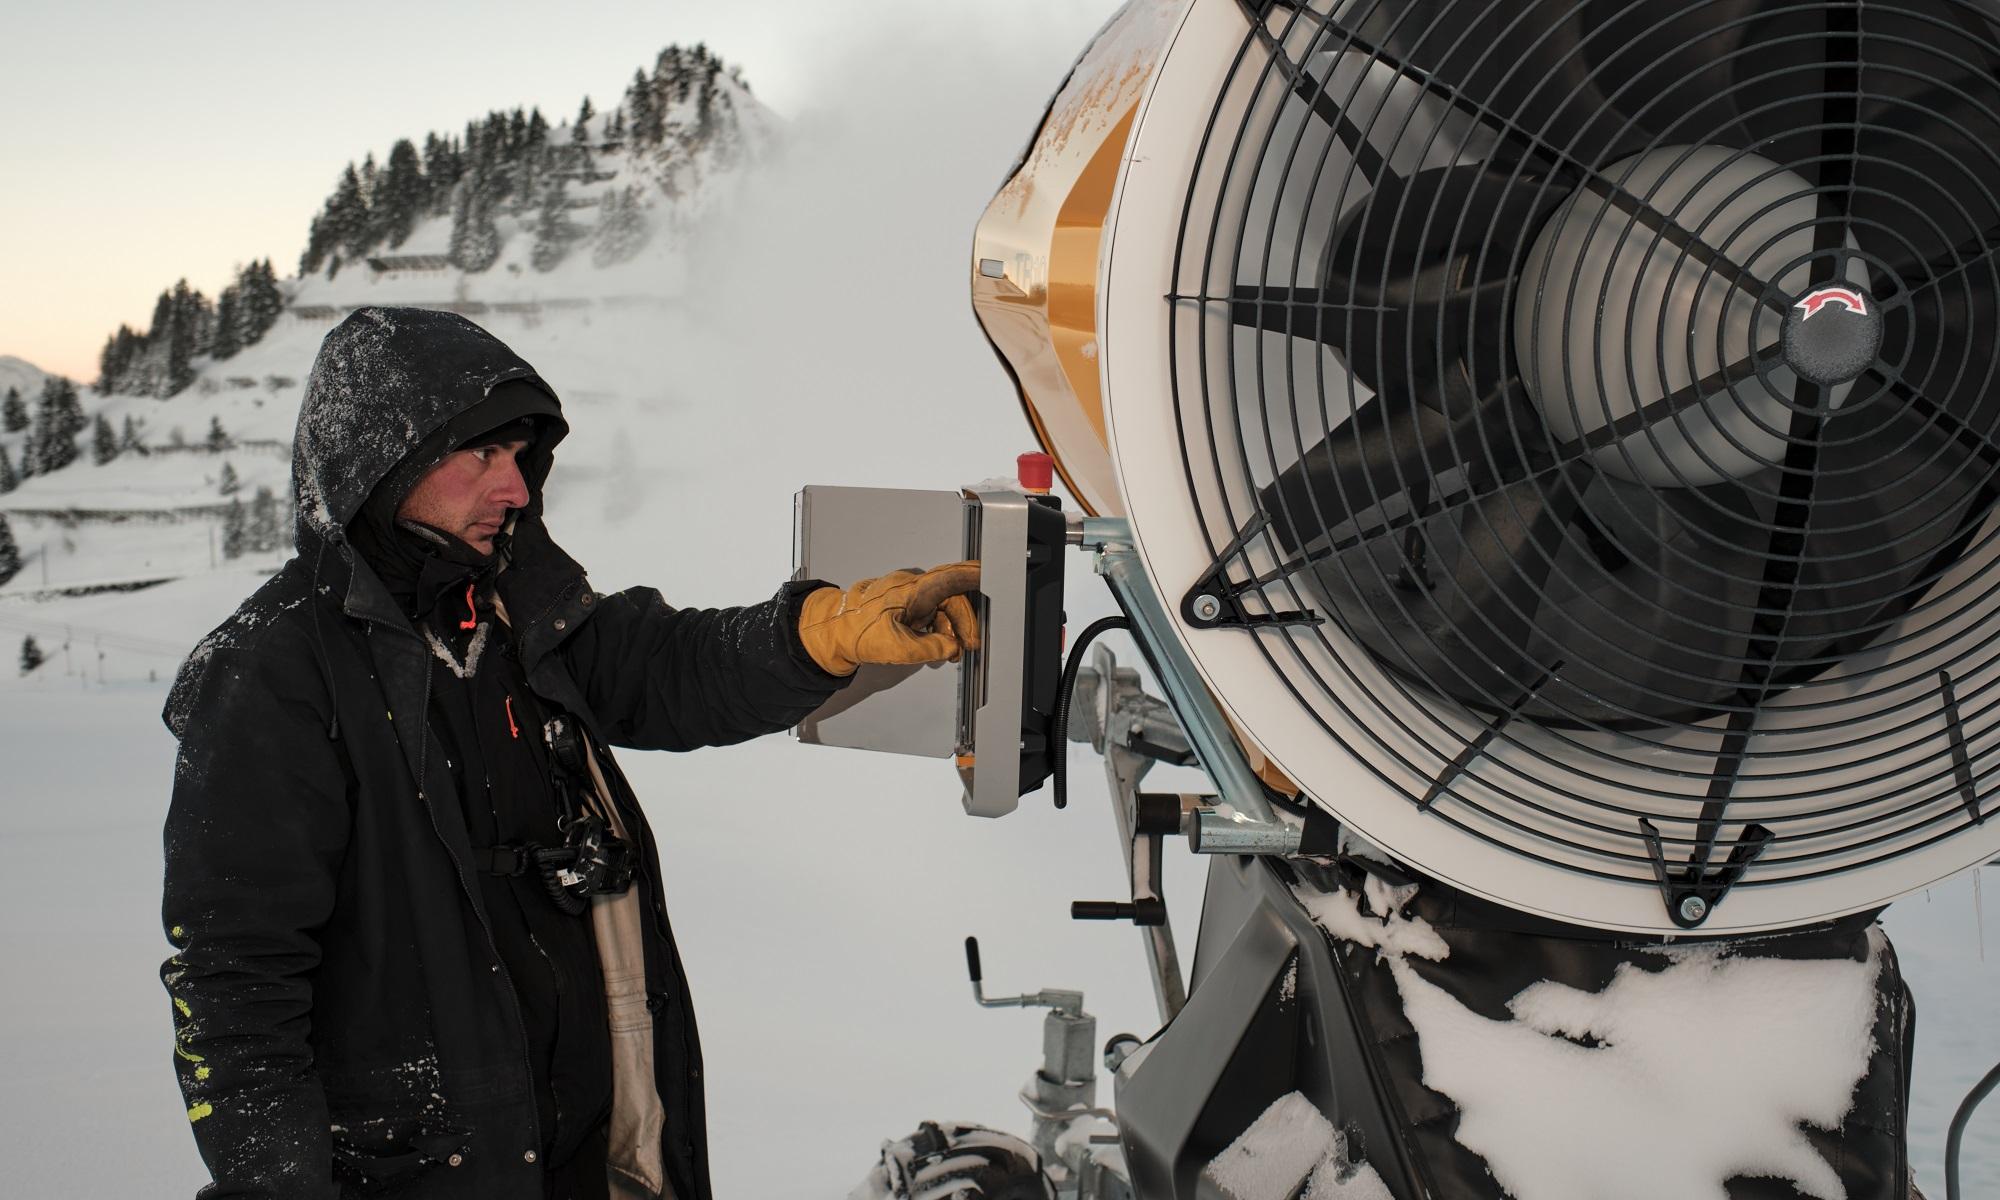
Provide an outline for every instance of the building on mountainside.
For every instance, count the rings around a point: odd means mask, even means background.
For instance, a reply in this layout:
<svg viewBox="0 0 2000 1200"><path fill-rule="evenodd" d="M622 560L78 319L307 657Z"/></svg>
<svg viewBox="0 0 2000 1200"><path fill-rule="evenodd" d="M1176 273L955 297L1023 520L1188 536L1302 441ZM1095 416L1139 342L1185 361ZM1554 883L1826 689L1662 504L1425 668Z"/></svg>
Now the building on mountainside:
<svg viewBox="0 0 2000 1200"><path fill-rule="evenodd" d="M369 257L365 261L371 272L378 278L384 276L443 273L451 269L452 264L449 256L441 254L413 254L409 255L388 255Z"/></svg>

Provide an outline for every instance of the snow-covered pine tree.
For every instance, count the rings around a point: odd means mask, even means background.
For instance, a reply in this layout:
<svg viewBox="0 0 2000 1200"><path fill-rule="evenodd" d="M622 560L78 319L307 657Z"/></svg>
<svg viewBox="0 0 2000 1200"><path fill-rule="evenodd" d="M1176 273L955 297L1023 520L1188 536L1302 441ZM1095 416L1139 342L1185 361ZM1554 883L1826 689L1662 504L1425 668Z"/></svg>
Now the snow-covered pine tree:
<svg viewBox="0 0 2000 1200"><path fill-rule="evenodd" d="M117 438L109 421L103 414L99 413L94 417L92 425L92 453L94 462L100 466L108 463L118 456L119 450Z"/></svg>
<svg viewBox="0 0 2000 1200"><path fill-rule="evenodd" d="M164 374L156 394L164 399L179 393L192 383L196 374L192 366L192 359L199 350L202 318L201 306L206 303L199 293L192 290L184 279L177 283L168 296ZM161 330L156 325L150 336L156 340L160 337Z"/></svg>
<svg viewBox="0 0 2000 1200"><path fill-rule="evenodd" d="M0 401L0 428L7 432L18 432L29 427L30 421L27 407L17 387L10 386L5 394L4 401Z"/></svg>
<svg viewBox="0 0 2000 1200"><path fill-rule="evenodd" d="M129 414L124 417L119 439L119 449L121 453L135 453L141 456L149 455L150 451L143 438L141 424Z"/></svg>
<svg viewBox="0 0 2000 1200"><path fill-rule="evenodd" d="M316 273L325 264L332 247L333 240L329 223L323 212L314 216L310 223L306 245L301 254L298 267L301 276Z"/></svg>
<svg viewBox="0 0 2000 1200"><path fill-rule="evenodd" d="M645 147L657 146L664 134L664 116L650 80L643 69L638 69L627 92L625 106L630 114L630 134L635 144Z"/></svg>
<svg viewBox="0 0 2000 1200"><path fill-rule="evenodd" d="M450 212L454 188L463 172L463 159L452 139L433 133L427 135L423 152L424 213L431 216L442 216Z"/></svg>
<svg viewBox="0 0 2000 1200"><path fill-rule="evenodd" d="M19 478L5 447L0 445L0 494L5 494L14 490L19 486Z"/></svg>
<svg viewBox="0 0 2000 1200"><path fill-rule="evenodd" d="M223 496L231 496L238 492L241 486L239 476L231 463L225 462L221 471L218 486L218 493Z"/></svg>
<svg viewBox="0 0 2000 1200"><path fill-rule="evenodd" d="M272 489L267 486L259 486L250 506L247 528L247 540L249 549L256 552L265 552L280 549L282 534L278 504Z"/></svg>
<svg viewBox="0 0 2000 1200"><path fill-rule="evenodd" d="M487 191L487 181L483 173L473 172L460 181L448 252L453 265L469 273L478 273L490 268L500 255L501 243L491 210L493 202Z"/></svg>
<svg viewBox="0 0 2000 1200"><path fill-rule="evenodd" d="M227 433L217 415L211 415L211 422L204 441L205 448L214 452L222 452L231 449L234 443Z"/></svg>
<svg viewBox="0 0 2000 1200"><path fill-rule="evenodd" d="M210 342L210 352L217 360L224 360L234 356L241 348L241 319L239 311L239 287L233 284L222 290L217 302L214 322L215 330Z"/></svg>
<svg viewBox="0 0 2000 1200"><path fill-rule="evenodd" d="M578 147L587 147L589 139L587 125L596 113L588 94L583 98L571 132L571 142Z"/></svg>
<svg viewBox="0 0 2000 1200"><path fill-rule="evenodd" d="M389 248L400 247L408 237L422 213L425 197L425 185L420 158L414 145L406 138L394 143L374 193L372 212L378 235Z"/></svg>
<svg viewBox="0 0 2000 1200"><path fill-rule="evenodd" d="M19 660L21 675L26 676L41 666L47 660L33 635L27 635L22 642Z"/></svg>
<svg viewBox="0 0 2000 1200"><path fill-rule="evenodd" d="M582 232L568 214L566 181L559 175L551 175L544 184L536 226L535 241L531 251L531 264L535 270L545 272L553 269L563 261Z"/></svg>
<svg viewBox="0 0 2000 1200"><path fill-rule="evenodd" d="M109 339L100 355L100 375L93 388L99 395L137 390L131 386L131 375L136 360L146 349L145 338L123 323Z"/></svg>
<svg viewBox="0 0 2000 1200"><path fill-rule="evenodd" d="M255 344L277 323L284 311L284 297L278 286L271 262L268 258L244 268L237 283L239 293L238 318L240 346Z"/></svg>
<svg viewBox="0 0 2000 1200"><path fill-rule="evenodd" d="M73 384L64 377L52 376L46 381L35 415L35 419L24 449L23 475L43 475L70 465L80 454L74 438L86 424Z"/></svg>
<svg viewBox="0 0 2000 1200"><path fill-rule="evenodd" d="M20 553L9 524L4 514L0 514L0 585L3 585L20 572L22 565Z"/></svg>
<svg viewBox="0 0 2000 1200"><path fill-rule="evenodd" d="M241 498L232 498L224 514L221 532L221 553L226 560L240 557L248 547L247 513Z"/></svg>
<svg viewBox="0 0 2000 1200"><path fill-rule="evenodd" d="M214 305L198 290L186 288L184 282L176 291L177 303L183 308L183 319L189 323L192 332L191 347L193 356L212 352L215 323L214 316Z"/></svg>
<svg viewBox="0 0 2000 1200"><path fill-rule="evenodd" d="M644 246L651 234L639 189L635 184L606 193L599 211L600 215L594 235L592 262L599 267L607 267L630 259Z"/></svg>
<svg viewBox="0 0 2000 1200"><path fill-rule="evenodd" d="M328 200L320 218L327 224L324 231L327 252L353 256L366 250L365 241L368 235L368 205L364 195L360 172L351 161L346 167L332 195Z"/></svg>

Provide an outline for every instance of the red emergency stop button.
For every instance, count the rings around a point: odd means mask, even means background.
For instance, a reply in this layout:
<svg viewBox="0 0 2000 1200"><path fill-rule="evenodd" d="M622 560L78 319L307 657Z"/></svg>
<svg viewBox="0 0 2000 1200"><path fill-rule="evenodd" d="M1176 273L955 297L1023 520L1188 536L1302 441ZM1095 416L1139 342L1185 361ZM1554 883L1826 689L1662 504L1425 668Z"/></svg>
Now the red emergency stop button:
<svg viewBox="0 0 2000 1200"><path fill-rule="evenodd" d="M1038 451L1020 454L1017 459L1017 479L1022 490L1027 494L1042 495L1050 492L1053 482L1054 466L1052 456Z"/></svg>

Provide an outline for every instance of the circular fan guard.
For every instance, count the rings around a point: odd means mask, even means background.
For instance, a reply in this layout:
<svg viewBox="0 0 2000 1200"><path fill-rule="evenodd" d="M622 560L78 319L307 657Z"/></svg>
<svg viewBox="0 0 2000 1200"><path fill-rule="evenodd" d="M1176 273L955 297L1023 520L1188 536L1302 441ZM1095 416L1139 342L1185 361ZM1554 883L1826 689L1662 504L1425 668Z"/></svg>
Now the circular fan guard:
<svg viewBox="0 0 2000 1200"><path fill-rule="evenodd" d="M1563 870L1658 886L1677 925L1699 925L1727 890L1843 873L1950 838L1981 819L1998 681L1991 516L2000 464L1995 315L2000 314L2000 32L1981 9L1944 0L1844 3L1478 3L1365 0L1324 10L1245 2L1251 24L1203 136L1180 221L1169 337L1182 465L1214 563L1182 598L1182 619L1206 638L1249 637L1307 705L1349 714L1323 726L1366 761L1429 818ZM1356 684L1394 691L1374 712L1353 712Z"/></svg>

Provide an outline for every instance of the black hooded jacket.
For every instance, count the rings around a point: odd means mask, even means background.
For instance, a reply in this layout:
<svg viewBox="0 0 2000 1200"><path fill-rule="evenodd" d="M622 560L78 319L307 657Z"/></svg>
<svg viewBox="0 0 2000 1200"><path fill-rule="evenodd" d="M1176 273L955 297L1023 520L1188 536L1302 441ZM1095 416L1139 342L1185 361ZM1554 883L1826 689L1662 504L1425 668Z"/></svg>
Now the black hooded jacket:
<svg viewBox="0 0 2000 1200"><path fill-rule="evenodd" d="M543 1143L520 995L497 950L448 753L430 719L436 658L345 533L377 484L437 432L509 379L547 386L507 347L461 317L423 310L362 309L328 335L312 371L294 445L298 554L195 649L176 681L164 717L181 743L165 837L164 921L176 952L161 970L175 1009L175 1058L195 1137L215 1180L203 1197L420 1196L540 1200ZM533 502L518 514L496 591L511 616L520 672L540 703L577 715L608 774L614 802L641 845L647 976L669 1180L682 1200L709 1198L699 1047L685 980L668 926L653 836L607 746L677 750L731 743L794 724L840 686L798 644L795 610L812 583L788 585L764 604L726 610L675 610L650 588L600 596L548 535L539 516L545 452L529 469Z"/></svg>

